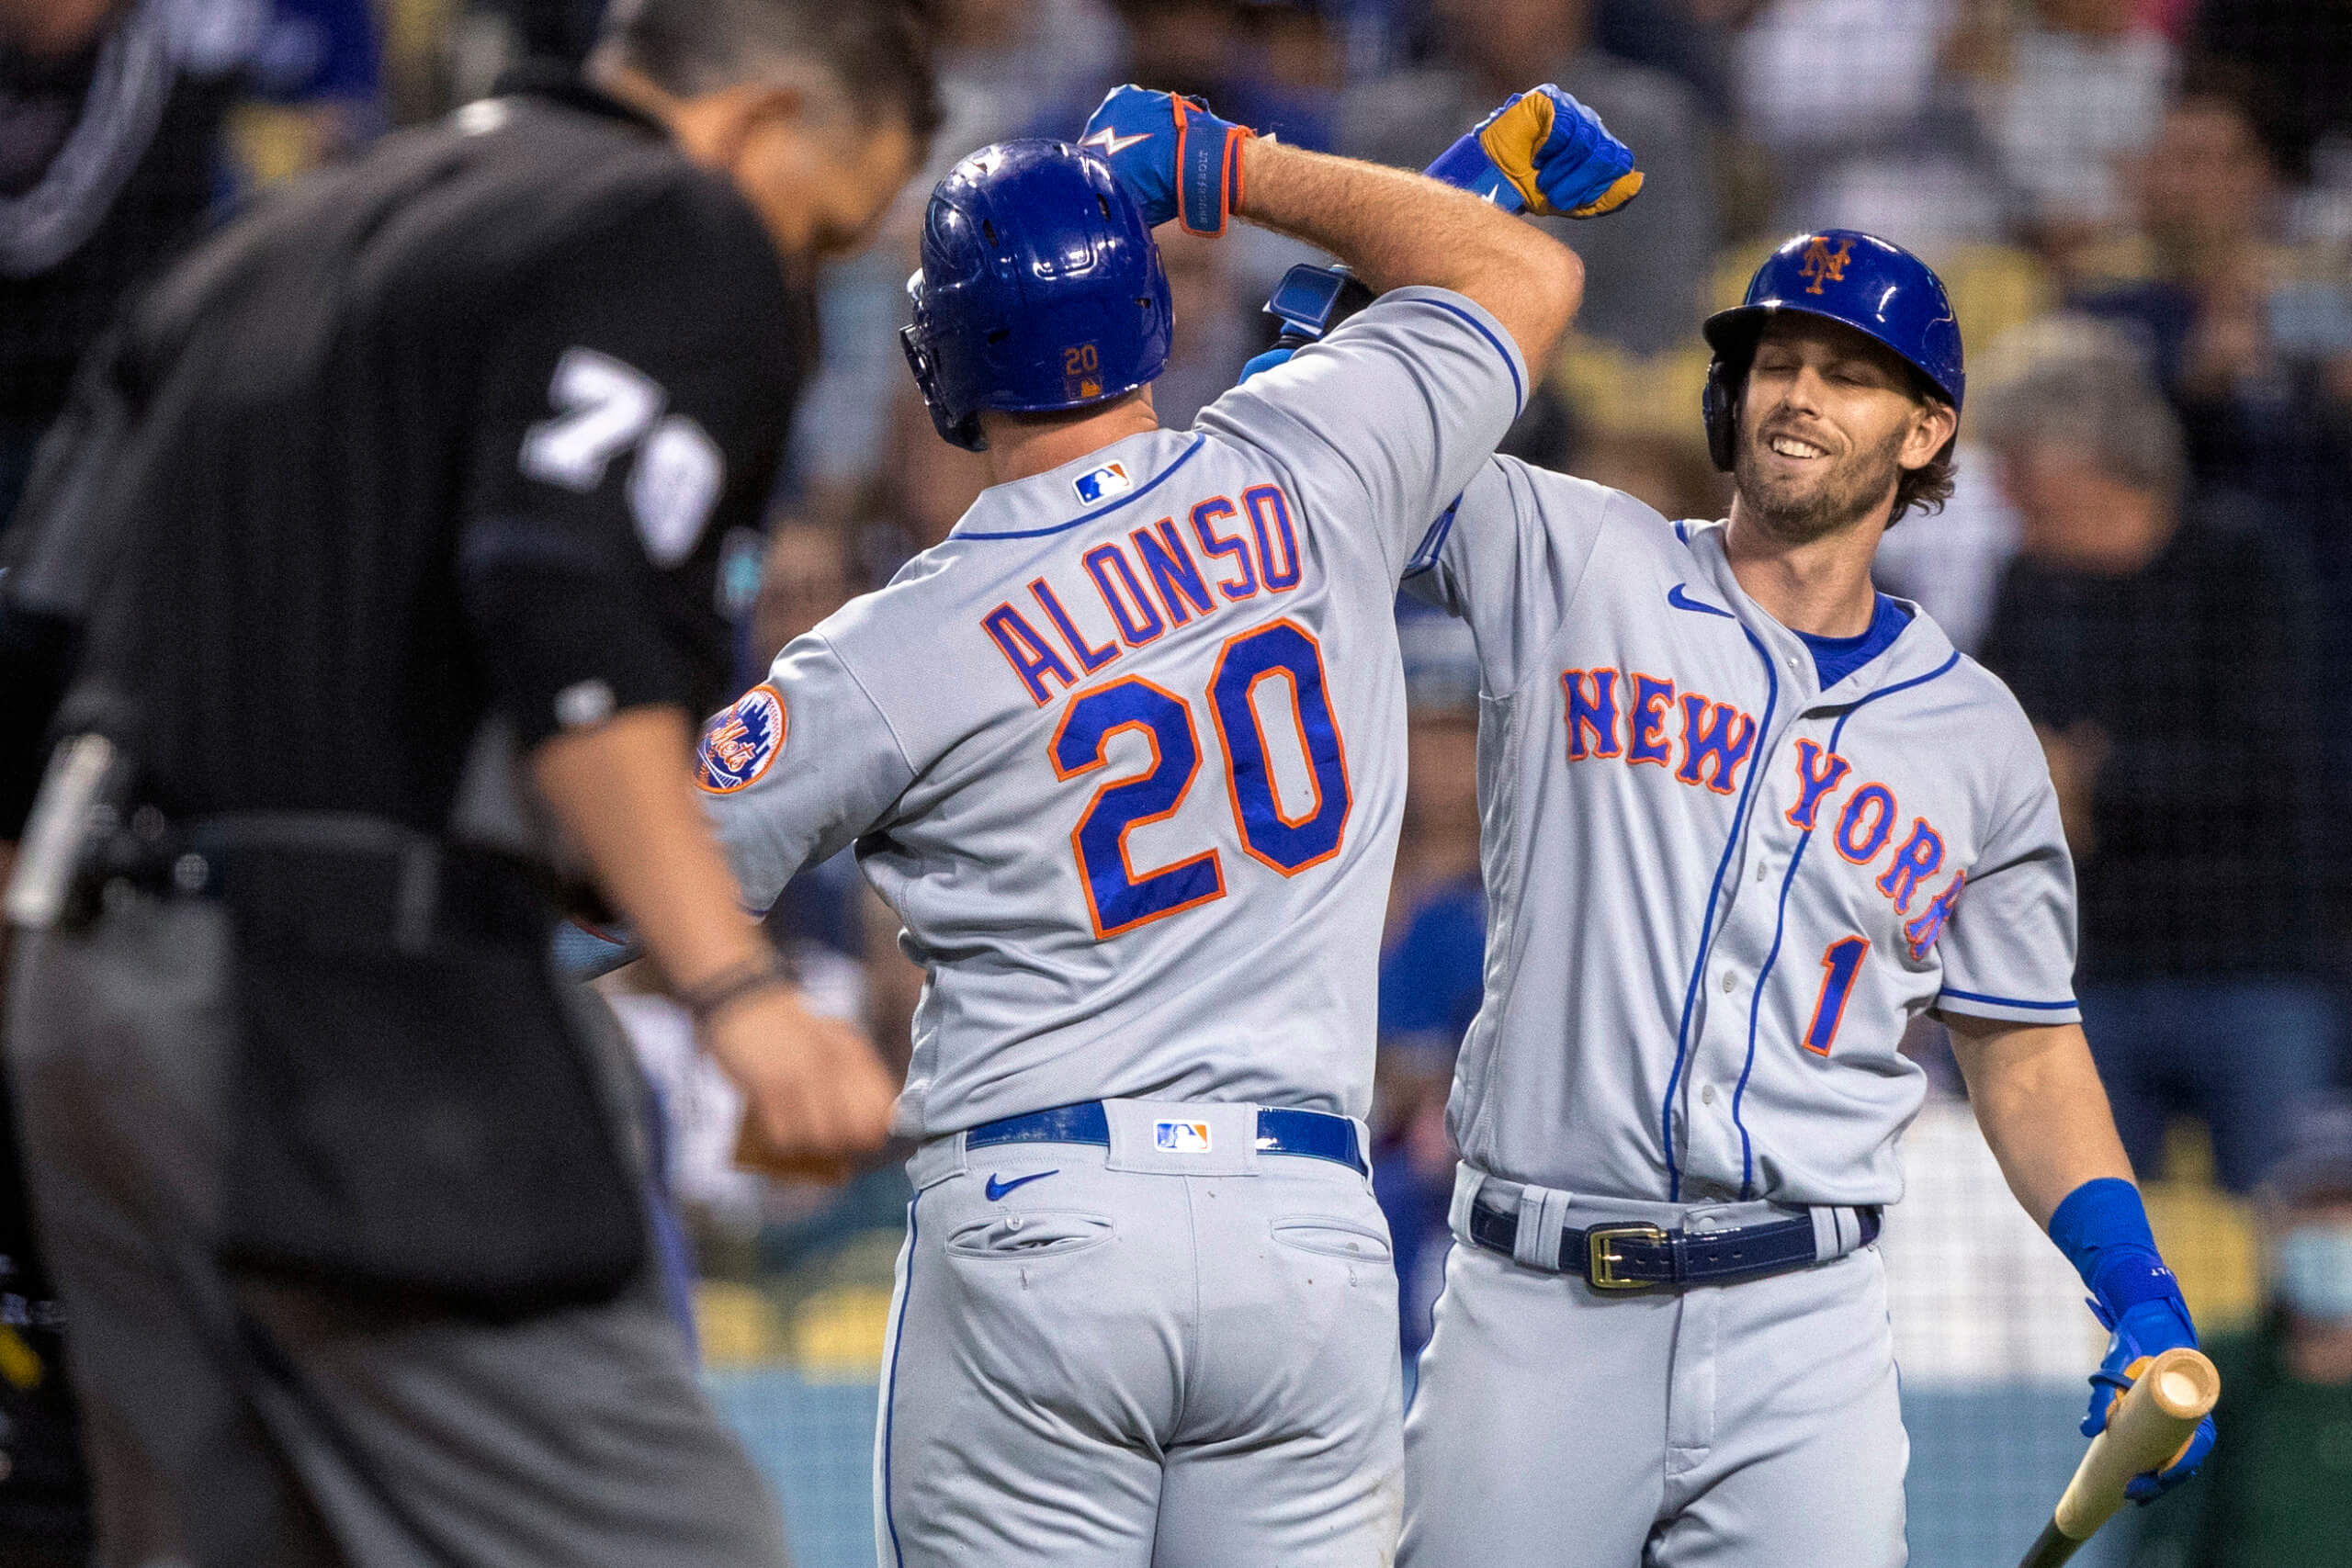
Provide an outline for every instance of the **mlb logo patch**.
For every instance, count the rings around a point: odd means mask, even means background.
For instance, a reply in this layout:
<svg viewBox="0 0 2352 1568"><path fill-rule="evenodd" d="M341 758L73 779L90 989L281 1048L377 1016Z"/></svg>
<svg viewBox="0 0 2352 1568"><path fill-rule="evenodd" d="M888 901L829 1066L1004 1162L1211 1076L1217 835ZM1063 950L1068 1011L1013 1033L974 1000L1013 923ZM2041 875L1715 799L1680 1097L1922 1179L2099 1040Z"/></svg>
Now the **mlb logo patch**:
<svg viewBox="0 0 2352 1568"><path fill-rule="evenodd" d="M1154 1123L1155 1145L1157 1151L1182 1154L1205 1154L1211 1151L1211 1130L1208 1122L1162 1120Z"/></svg>
<svg viewBox="0 0 2352 1568"><path fill-rule="evenodd" d="M1072 482L1080 502L1089 504L1126 493L1133 489L1132 480L1122 461L1114 461L1077 477Z"/></svg>
<svg viewBox="0 0 2352 1568"><path fill-rule="evenodd" d="M697 750L696 783L707 793L728 794L748 787L766 772L784 743L788 720L780 695L773 688L763 685L755 687L711 719Z"/></svg>

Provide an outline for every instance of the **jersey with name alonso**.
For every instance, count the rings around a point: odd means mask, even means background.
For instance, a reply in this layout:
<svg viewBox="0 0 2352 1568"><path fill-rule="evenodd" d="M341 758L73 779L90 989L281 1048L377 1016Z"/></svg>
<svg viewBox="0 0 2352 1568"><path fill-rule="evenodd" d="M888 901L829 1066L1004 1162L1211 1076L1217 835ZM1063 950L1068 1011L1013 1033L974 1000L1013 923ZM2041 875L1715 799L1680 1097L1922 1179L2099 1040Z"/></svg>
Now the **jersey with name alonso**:
<svg viewBox="0 0 2352 1568"><path fill-rule="evenodd" d="M944 542L783 650L766 680L712 722L701 753L706 801L750 901L763 908L796 871L854 841L865 875L903 920L902 949L927 972L897 1130L928 1136L1051 1106L1114 1096L1255 1101L1361 1115L1368 1109L1375 1030L1377 948L1404 794L1404 692L1392 601L1397 581L1442 509L1490 454L1521 403L1524 369L1506 333L1462 296L1419 288L1391 292L1317 345L1216 400L1192 431L1134 434L1059 468L986 491Z"/></svg>
<svg viewBox="0 0 2352 1568"><path fill-rule="evenodd" d="M1477 476L1410 587L1470 622L1482 671L1479 757L1483 861L1490 910L1485 999L1459 1056L1449 1122L1464 1160L1494 1175L1570 1190L1675 1201L1756 1196L1799 1203L1886 1203L1902 1193L1894 1141L1922 1102L1925 1075L1897 1050L1907 1022L1926 1009L2024 1023L2074 1021L2075 887L2053 789L2031 727L2007 689L1917 612L1888 649L1823 691L1808 648L1744 593L1727 564L1722 524L1670 524L1627 495L1499 457Z"/></svg>

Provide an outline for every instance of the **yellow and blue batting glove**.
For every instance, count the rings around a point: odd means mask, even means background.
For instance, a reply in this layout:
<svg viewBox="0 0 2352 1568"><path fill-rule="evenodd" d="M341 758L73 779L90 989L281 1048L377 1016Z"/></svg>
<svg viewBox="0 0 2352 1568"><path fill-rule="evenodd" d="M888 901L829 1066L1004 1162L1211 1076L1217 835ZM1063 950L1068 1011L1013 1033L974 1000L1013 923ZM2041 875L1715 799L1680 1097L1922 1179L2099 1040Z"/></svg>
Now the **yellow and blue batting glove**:
<svg viewBox="0 0 2352 1568"><path fill-rule="evenodd" d="M1174 217L1188 232L1207 236L1223 235L1230 214L1242 199L1242 144L1256 132L1215 116L1198 100L1125 84L1112 90L1089 119L1078 145L1106 160L1119 184L1136 197L1148 223L1155 228Z"/></svg>
<svg viewBox="0 0 2352 1568"><path fill-rule="evenodd" d="M1599 217L1621 209L1637 195L1645 183L1631 149L1610 133L1599 116L1555 85L1545 84L1508 99L1428 170L1430 175L1500 201L1507 191L1517 198L1501 202L1534 216Z"/></svg>

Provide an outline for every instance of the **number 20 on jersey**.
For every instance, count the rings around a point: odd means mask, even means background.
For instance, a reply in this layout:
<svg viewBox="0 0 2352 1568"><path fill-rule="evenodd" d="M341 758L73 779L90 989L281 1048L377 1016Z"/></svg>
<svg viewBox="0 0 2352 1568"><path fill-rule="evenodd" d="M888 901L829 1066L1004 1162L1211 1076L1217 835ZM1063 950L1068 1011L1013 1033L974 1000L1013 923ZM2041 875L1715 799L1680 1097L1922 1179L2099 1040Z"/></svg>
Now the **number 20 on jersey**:
<svg viewBox="0 0 2352 1568"><path fill-rule="evenodd" d="M1221 744L1228 797L1241 842L1249 856L1287 878L1339 853L1351 802L1344 750L1326 686L1320 646L1306 628L1287 617L1231 637L1221 649L1204 701ZM1224 861L1215 846L1159 868L1138 871L1129 854L1127 838L1137 828L1172 817L1181 809L1203 765L1194 704L1136 674L1072 696L1050 744L1051 759L1058 779L1074 781L1106 768L1110 741L1123 731L1139 732L1149 744L1149 762L1143 771L1100 784L1085 806L1070 836L1096 935L1103 940L1225 896ZM1272 681L1288 688L1287 714L1306 762L1310 790L1300 810L1286 809L1276 790L1272 756L1258 698L1260 686Z"/></svg>

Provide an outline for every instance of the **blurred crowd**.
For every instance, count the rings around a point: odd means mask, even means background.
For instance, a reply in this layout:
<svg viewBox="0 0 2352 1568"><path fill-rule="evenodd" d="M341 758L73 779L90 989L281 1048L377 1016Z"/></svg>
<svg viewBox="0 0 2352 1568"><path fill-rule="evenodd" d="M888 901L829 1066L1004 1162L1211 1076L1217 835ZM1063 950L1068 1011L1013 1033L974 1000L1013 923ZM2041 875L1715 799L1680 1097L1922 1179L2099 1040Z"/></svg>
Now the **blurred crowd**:
<svg viewBox="0 0 2352 1568"><path fill-rule="evenodd" d="M1718 516L1725 497L1699 430L1700 324L1782 233L1831 224L1871 230L1920 252L1951 284L1972 363L1955 495L1944 512L1898 527L1882 557L1882 586L1914 599L2014 688L2043 736L2084 888L2080 987L2088 1031L2136 1167L2157 1178L2182 1146L2210 1146L2212 1179L2233 1194L2265 1190L2308 1110L2350 1077L2343 1019L2352 885L2352 0L938 0L947 126L865 257L810 285L825 351L764 535L734 540L729 573L747 683L785 642L944 536L983 483L978 460L935 439L894 343L923 193L956 156L1009 135L1073 135L1106 87L1127 79L1202 95L1222 114L1305 145L1419 167L1510 92L1549 78L1596 107L1637 153L1649 183L1622 218L1566 228L1589 270L1584 316L1506 449L1628 491L1670 516ZM373 137L481 96L525 59L583 54L602 0L0 0L0 520L78 356L127 287L233 205ZM1408 1350L1427 1329L1452 1168L1441 1115L1454 1048L1481 993L1474 660L1454 624L1408 614L1412 788L1383 973L1379 1185L1396 1229ZM727 1166L728 1094L660 998L621 998L672 1106L708 1272L748 1278L838 1256L842 1238L899 1218L895 1172L865 1178L845 1197L761 1185ZM1299 247L1257 231L1214 243L1162 233L1176 303L1177 347L1157 406L1182 426L1272 336L1258 306ZM895 951L895 924L843 861L804 875L772 920L818 995L902 1052L920 974ZM1934 1025L1920 1021L1916 1049L1945 1093L1958 1093ZM2288 1195L2342 1218L2352 1176Z"/></svg>

